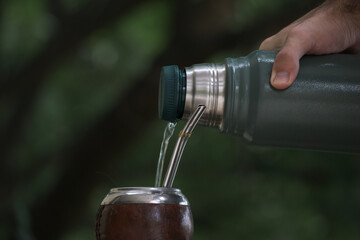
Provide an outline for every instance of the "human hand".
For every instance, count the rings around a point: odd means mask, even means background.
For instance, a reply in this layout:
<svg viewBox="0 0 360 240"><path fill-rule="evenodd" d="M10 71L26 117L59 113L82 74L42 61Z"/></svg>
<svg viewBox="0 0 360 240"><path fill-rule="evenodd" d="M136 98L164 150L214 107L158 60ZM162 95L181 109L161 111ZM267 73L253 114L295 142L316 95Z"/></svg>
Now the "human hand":
<svg viewBox="0 0 360 240"><path fill-rule="evenodd" d="M360 53L360 1L356 0L328 0L320 6L314 9L302 17L283 29L278 33L264 40L260 46L259 50L280 50L275 59L270 80L271 85L275 88L280 89L286 89L293 83L299 71L299 61L302 56L306 54L312 54L316 55L336 53L346 51L354 53Z"/></svg>

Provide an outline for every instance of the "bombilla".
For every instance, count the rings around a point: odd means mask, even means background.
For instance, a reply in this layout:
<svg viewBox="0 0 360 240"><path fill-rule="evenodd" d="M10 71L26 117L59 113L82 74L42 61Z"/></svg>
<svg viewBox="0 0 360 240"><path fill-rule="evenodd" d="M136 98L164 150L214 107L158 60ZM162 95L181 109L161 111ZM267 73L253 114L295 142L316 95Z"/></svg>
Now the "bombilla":
<svg viewBox="0 0 360 240"><path fill-rule="evenodd" d="M164 180L163 187L170 188L171 188L174 180L179 163L185 146L193 130L203 114L207 106L203 105L199 105L195 111L193 112L185 126L182 131L180 131L178 140L176 144L171 158L169 164Z"/></svg>

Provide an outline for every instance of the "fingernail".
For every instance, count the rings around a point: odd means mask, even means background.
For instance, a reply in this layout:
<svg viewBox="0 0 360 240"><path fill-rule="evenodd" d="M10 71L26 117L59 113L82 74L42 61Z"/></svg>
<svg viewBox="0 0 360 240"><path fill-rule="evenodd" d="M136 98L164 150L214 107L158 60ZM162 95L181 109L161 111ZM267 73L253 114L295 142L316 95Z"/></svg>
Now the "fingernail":
<svg viewBox="0 0 360 240"><path fill-rule="evenodd" d="M273 78L273 83L276 84L283 84L288 83L290 79L289 80L290 74L287 72L280 72L276 73L274 80Z"/></svg>

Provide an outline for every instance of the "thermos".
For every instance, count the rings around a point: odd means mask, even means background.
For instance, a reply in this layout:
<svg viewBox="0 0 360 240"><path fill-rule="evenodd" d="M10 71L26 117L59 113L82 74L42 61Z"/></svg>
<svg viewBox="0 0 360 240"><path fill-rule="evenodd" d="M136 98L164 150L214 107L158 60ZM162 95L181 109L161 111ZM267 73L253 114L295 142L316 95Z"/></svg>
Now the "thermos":
<svg viewBox="0 0 360 240"><path fill-rule="evenodd" d="M96 240L191 240L193 235L193 220L188 200L186 198L179 189L171 188L132 187L131 187L129 188L115 188L111 189L108 195L104 198L98 211L96 223Z"/></svg>
<svg viewBox="0 0 360 240"><path fill-rule="evenodd" d="M296 148L353 152L360 152L360 56L348 54L337 54L317 56L304 56L300 61L300 71L295 81L288 89L280 90L272 88L269 82L276 51L255 51L247 56L234 59L228 57L224 63L210 64L197 64L181 70L176 66L167 66L162 69L160 80L159 103L159 114L161 119L174 122L180 119L188 119L190 114L199 105L206 105L206 111L198 123L205 126L220 128L221 132L238 136L252 144Z"/></svg>

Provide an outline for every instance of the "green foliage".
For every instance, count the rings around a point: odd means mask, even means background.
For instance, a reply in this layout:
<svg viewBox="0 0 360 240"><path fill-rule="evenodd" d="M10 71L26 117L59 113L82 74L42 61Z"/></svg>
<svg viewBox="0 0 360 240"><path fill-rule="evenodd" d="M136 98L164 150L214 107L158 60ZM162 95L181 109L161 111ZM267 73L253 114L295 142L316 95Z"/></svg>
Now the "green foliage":
<svg viewBox="0 0 360 240"><path fill-rule="evenodd" d="M17 149L20 160L29 155L42 155L48 151L52 151L83 131L113 106L114 102L133 84L135 79L143 74L151 64L154 57L161 51L167 40L167 24L169 16L169 6L164 1L140 6L138 10L110 28L103 29L92 36L78 51L74 57L61 64L48 78L47 82L38 97L36 106L25 136L24 149ZM33 138L38 135L43 137Z"/></svg>
<svg viewBox="0 0 360 240"><path fill-rule="evenodd" d="M54 17L46 12L44 1L38 0L31 0L27 1L4 1L3 5L1 26L0 43L0 47L1 65L0 69L4 70L18 66L23 64L40 49L56 27L56 23Z"/></svg>

